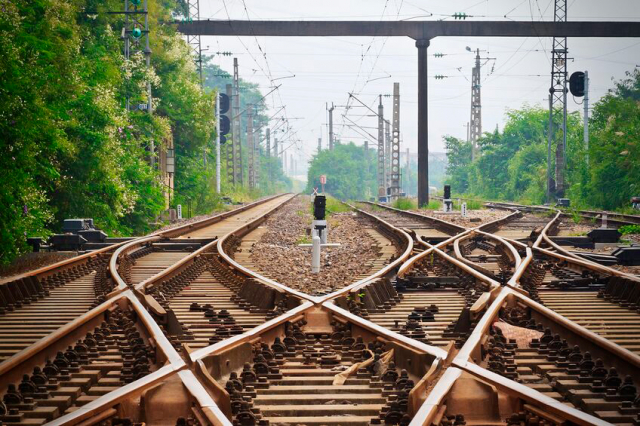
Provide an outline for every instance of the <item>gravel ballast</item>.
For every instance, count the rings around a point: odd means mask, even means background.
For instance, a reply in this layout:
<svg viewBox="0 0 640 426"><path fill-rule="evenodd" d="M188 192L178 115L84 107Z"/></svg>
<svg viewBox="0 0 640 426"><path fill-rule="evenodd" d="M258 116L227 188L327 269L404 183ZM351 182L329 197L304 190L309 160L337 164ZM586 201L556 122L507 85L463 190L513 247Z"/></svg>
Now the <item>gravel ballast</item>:
<svg viewBox="0 0 640 426"><path fill-rule="evenodd" d="M282 284L311 295L325 294L343 287L356 281L357 276L370 272L370 262L377 259L380 248L364 228L370 226L366 219L356 216L353 212L335 213L328 218L329 235L328 243L341 243L340 247L322 249L321 260L321 270L319 274L311 274L311 247L298 247L302 243L310 243L311 239L306 232L313 220L311 212L311 198L307 196L298 196L268 219L262 226L267 229L258 241L252 246L250 258L256 271Z"/></svg>

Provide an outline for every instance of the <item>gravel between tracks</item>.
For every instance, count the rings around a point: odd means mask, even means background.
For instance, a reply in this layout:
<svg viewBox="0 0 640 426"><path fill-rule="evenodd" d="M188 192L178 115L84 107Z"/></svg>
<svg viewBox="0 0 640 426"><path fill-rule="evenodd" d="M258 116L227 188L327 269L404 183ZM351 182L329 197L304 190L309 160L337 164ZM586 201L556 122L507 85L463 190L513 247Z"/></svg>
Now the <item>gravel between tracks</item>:
<svg viewBox="0 0 640 426"><path fill-rule="evenodd" d="M77 256L78 252L32 252L21 256L16 259L9 265L1 269L0 270L0 278L5 279L9 277L18 275L50 265Z"/></svg>
<svg viewBox="0 0 640 426"><path fill-rule="evenodd" d="M357 217L351 212L334 214L328 218L329 234L328 243L341 243L340 247L322 249L320 274L311 274L311 249L297 246L302 243L309 243L310 239L305 232L313 219L310 209L311 199L307 196L298 196L269 218L263 225L267 230L253 246L251 250L251 261L258 272L294 289L313 295L325 294L343 287L356 281L356 276L369 272L369 263L378 257L379 248L376 242L364 229L368 224L365 219Z"/></svg>
<svg viewBox="0 0 640 426"><path fill-rule="evenodd" d="M444 221L469 228L476 227L492 221L500 219L511 214L513 212L504 210L490 209L468 210L467 217L463 217L459 211L455 211L452 213L445 213L440 211L421 209L416 209L411 211L430 217L436 218Z"/></svg>

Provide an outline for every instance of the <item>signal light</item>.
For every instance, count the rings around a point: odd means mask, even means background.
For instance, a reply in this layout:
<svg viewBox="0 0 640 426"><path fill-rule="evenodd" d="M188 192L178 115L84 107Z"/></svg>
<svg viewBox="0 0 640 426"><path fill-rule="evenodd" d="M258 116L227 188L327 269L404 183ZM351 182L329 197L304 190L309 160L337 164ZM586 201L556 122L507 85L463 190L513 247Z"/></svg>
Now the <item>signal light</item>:
<svg viewBox="0 0 640 426"><path fill-rule="evenodd" d="M220 131L221 135L225 135L229 133L230 133L230 119L225 115L221 115L220 118Z"/></svg>
<svg viewBox="0 0 640 426"><path fill-rule="evenodd" d="M219 93L220 110L220 114L224 114L227 113L230 107L230 100L227 94L223 93Z"/></svg>
<svg viewBox="0 0 640 426"><path fill-rule="evenodd" d="M137 27L132 30L132 36L137 39L141 37L142 36L142 32L140 28Z"/></svg>
<svg viewBox="0 0 640 426"><path fill-rule="evenodd" d="M585 95L585 72L578 71L573 73L570 77L569 81L569 85L570 91L574 96L581 97Z"/></svg>
<svg viewBox="0 0 640 426"><path fill-rule="evenodd" d="M130 0L133 5L135 6L139 6L141 4L141 0Z"/></svg>

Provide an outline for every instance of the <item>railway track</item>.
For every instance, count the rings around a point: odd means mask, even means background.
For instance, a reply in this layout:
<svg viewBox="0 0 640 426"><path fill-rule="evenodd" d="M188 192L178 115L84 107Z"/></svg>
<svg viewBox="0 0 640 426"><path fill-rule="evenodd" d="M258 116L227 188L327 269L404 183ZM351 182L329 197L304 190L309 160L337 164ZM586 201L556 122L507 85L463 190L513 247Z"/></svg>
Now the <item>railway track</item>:
<svg viewBox="0 0 640 426"><path fill-rule="evenodd" d="M201 425L210 424L272 425L477 424L634 424L640 411L636 398L640 367L637 319L640 297L638 280L614 270L568 256L551 245L541 248L554 229L551 217L513 214L471 230L433 218L370 204L358 204L358 212L371 224L367 231L381 247L378 260L345 287L326 294L310 294L262 275L241 256L259 233L264 219L292 196L280 196L205 221L120 244L0 285L4 312L0 315L0 345L9 351L0 365L1 394L0 421L9 424L151 424Z"/></svg>

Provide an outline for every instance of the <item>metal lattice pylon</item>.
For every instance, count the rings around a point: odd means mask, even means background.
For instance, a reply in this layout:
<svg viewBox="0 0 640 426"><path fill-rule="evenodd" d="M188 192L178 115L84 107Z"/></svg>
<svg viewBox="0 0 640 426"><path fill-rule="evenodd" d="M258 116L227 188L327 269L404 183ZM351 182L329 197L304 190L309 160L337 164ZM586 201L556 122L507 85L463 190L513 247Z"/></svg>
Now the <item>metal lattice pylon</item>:
<svg viewBox="0 0 640 426"><path fill-rule="evenodd" d="M550 96L548 155L548 197L550 198L553 192L558 197L564 197L565 181L564 177L565 167L566 139L567 107L567 37L554 37L553 42ZM555 0L554 22L567 22L567 5L566 0ZM551 151L554 141L556 146L555 177L555 191L551 176ZM561 133L556 131L560 129Z"/></svg>
<svg viewBox="0 0 640 426"><path fill-rule="evenodd" d="M480 60L479 49L477 49L475 66L472 71L471 110L469 128L469 139L472 145L472 159L477 156L478 147L477 142L482 133L481 99Z"/></svg>
<svg viewBox="0 0 640 426"><path fill-rule="evenodd" d="M386 185L385 162L385 150L384 127L384 108L382 102L382 95L379 99L378 114L378 183L378 196L381 197L386 196Z"/></svg>
<svg viewBox="0 0 640 426"><path fill-rule="evenodd" d="M150 67L150 57L151 53L149 41L149 30L147 0L144 0L141 6L140 1L124 0L125 18L125 27L123 31L125 61L129 61L134 54L141 53L145 56L146 66ZM146 104L137 104L132 107L130 104L131 93L126 93L126 110L142 110L146 109L151 115L152 111L152 103L151 84L149 80L147 83L147 100Z"/></svg>
<svg viewBox="0 0 640 426"><path fill-rule="evenodd" d="M235 185L235 180L234 141L237 136L235 132L236 128L231 128L231 138L227 138L227 141L225 145L226 159L226 166L227 180L228 184ZM233 89L231 84L226 84L226 93L231 103L233 99ZM231 110L228 114L229 115L233 114Z"/></svg>
<svg viewBox="0 0 640 426"><path fill-rule="evenodd" d="M201 35L187 35L187 42L191 49L195 59L196 66L201 82L203 81L202 62L202 54ZM196 21L200 20L199 5L199 0L188 0L187 5L188 7L187 12L188 14L187 19L189 22Z"/></svg>
<svg viewBox="0 0 640 426"><path fill-rule="evenodd" d="M254 161L255 151L255 142L253 126L253 104L247 104L247 132L248 152L249 156L248 161L248 173L249 189L254 189L255 187Z"/></svg>
<svg viewBox="0 0 640 426"><path fill-rule="evenodd" d="M125 25L122 36L124 40L124 56L127 63L130 61L132 55L139 53L143 54L145 58L146 67L150 68L150 58L151 52L149 40L148 5L146 0L141 1L124 0ZM136 110L145 110L151 115L153 111L152 99L151 82L147 80L146 85L146 103L139 102L131 106L131 95L127 88L125 106L127 111ZM153 168L155 165L155 145L153 139L151 139L148 146L149 152L149 163Z"/></svg>
<svg viewBox="0 0 640 426"><path fill-rule="evenodd" d="M235 178L235 182L242 185L243 181L242 154L240 110L240 98L239 81L238 62L237 58L234 58L233 90L232 126L233 136L233 142Z"/></svg>
<svg viewBox="0 0 640 426"><path fill-rule="evenodd" d="M390 166L390 193L392 198L397 197L400 193L400 129L399 125L400 121L400 100L399 83L394 83L393 102L392 131L391 139Z"/></svg>

